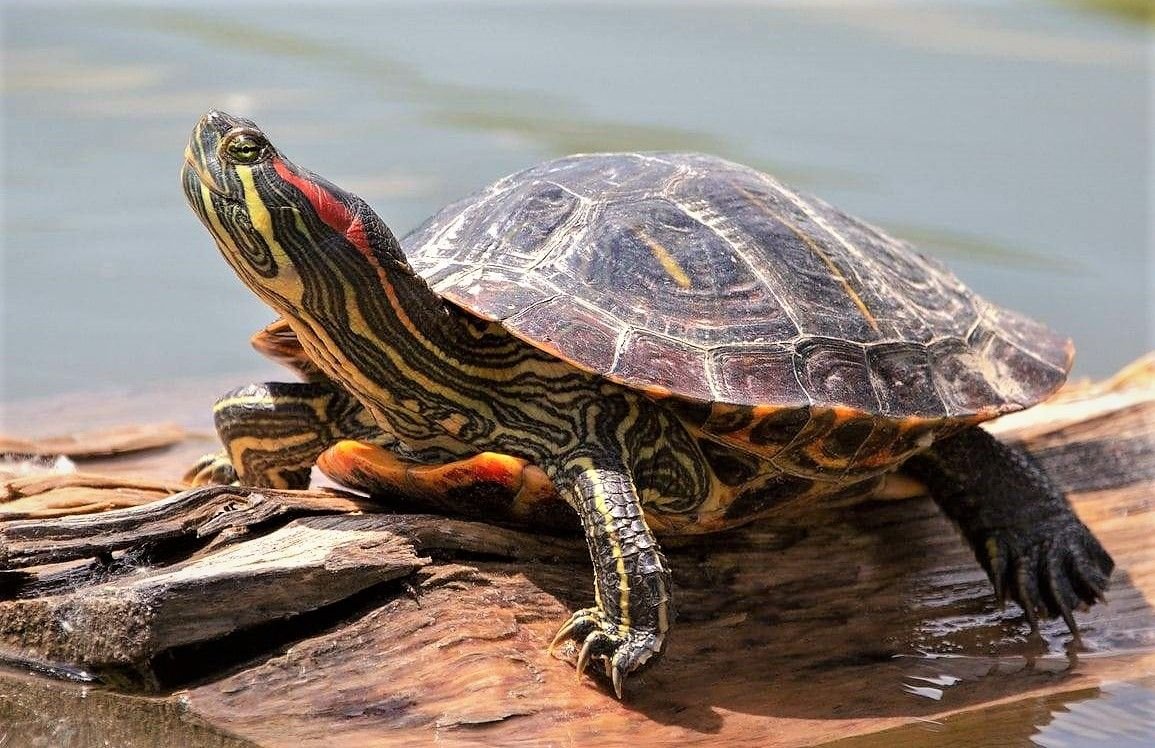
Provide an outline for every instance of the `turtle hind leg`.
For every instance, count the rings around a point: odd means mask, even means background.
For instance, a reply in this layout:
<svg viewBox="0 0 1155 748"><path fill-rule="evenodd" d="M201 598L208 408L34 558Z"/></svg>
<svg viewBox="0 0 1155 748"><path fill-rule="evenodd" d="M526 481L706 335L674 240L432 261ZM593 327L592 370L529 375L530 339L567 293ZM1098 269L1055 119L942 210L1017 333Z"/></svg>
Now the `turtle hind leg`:
<svg viewBox="0 0 1155 748"><path fill-rule="evenodd" d="M999 441L983 429L971 428L936 442L929 450L908 460L903 469L926 484L939 507L959 527L993 584L1000 602L1009 597L1022 607L1033 630L1037 628L1038 616L1061 617L1075 636L1079 636L1072 610L1101 601L1115 562L1074 512L1065 496L1028 453Z"/></svg>
<svg viewBox="0 0 1155 748"><path fill-rule="evenodd" d="M346 439L335 444L317 458L317 466L330 478L346 486L376 497L398 496L429 509L490 521L506 521L556 529L577 529L576 519L543 471L522 459L494 452L484 452L464 459L430 464L407 459L377 445Z"/></svg>

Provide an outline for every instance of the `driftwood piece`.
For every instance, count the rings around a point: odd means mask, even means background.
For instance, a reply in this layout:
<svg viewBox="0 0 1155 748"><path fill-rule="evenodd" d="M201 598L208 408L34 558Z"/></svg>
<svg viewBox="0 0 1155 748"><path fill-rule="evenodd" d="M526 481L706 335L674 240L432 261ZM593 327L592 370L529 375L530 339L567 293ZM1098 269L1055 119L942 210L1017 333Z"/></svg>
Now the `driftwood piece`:
<svg viewBox="0 0 1155 748"><path fill-rule="evenodd" d="M129 425L30 439L13 437L0 434L0 455L33 456L65 456L78 459L90 459L158 449L177 444L185 438L187 430L172 422L155 424Z"/></svg>
<svg viewBox="0 0 1155 748"><path fill-rule="evenodd" d="M52 472L21 475L7 479L0 487L0 520L29 519L40 519L106 512L115 509L138 506L156 501L184 488L180 483L173 481L138 480L82 473L59 473Z"/></svg>
<svg viewBox="0 0 1155 748"><path fill-rule="evenodd" d="M148 667L155 656L176 647L217 639L245 628L296 615L338 602L371 586L406 576L428 562L417 556L411 540L388 530L388 516L327 516L297 520L266 535L229 546L207 555L167 566L118 575L79 594L43 595L33 600L0 603L0 656L5 656L8 642L19 641L18 659L73 663L109 679L152 685Z"/></svg>
<svg viewBox="0 0 1155 748"><path fill-rule="evenodd" d="M335 492L305 492L239 489L226 486L211 486L187 491L121 511L44 520L13 520L0 523L0 564L9 569L94 557L101 557L130 546L212 534L231 525L255 525L278 518L311 513L353 512L375 505L357 500L350 494Z"/></svg>
<svg viewBox="0 0 1155 748"><path fill-rule="evenodd" d="M148 505L84 518L0 522L0 540L19 577L0 582L0 639L8 658L55 660L160 687L200 679L179 698L207 722L265 745L465 744L546 745L645 743L804 745L980 711L1003 714L1010 704L1040 704L1040 697L1155 673L1155 436L1155 383L1144 368L1124 381L1084 389L994 426L1005 439L1022 438L1063 485L1118 563L1107 604L1079 614L1083 644L1074 646L1060 623L1048 623L1033 637L1015 606L1000 610L970 553L928 500L881 502L800 519L787 526L762 523L723 535L667 543L680 613L665 660L630 681L625 704L546 653L547 644L568 613L592 600L589 568L580 539L535 535L481 524L417 515L385 515L378 504L334 493L220 491L165 500L148 515ZM131 590L150 590L158 612L135 632L140 643L117 659L84 650L84 630L69 638L56 633L70 604L88 610ZM345 529L361 539L328 554L303 549L339 534ZM318 588L291 618L297 576ZM359 542L387 549L400 560L391 568L378 551L358 553ZM197 605L199 584L217 590L216 606ZM274 539L316 528L290 546ZM264 585L245 566L269 569ZM1023 717L1030 725L1047 721L1046 712ZM122 616L124 635L139 616Z"/></svg>
<svg viewBox="0 0 1155 748"><path fill-rule="evenodd" d="M418 552L463 553L527 560L566 557L572 561L584 559L584 545L577 539L540 540L514 530L426 515L359 514L380 509L380 505L346 494L215 486L187 491L128 510L46 520L9 521L0 525L0 560L10 576L1 593L10 600L0 602L0 658L48 667L63 663L125 686L158 688L153 659L168 650L218 639L239 630L287 618L342 601L367 588L409 574L428 562L417 558ZM175 564L157 564L166 542L204 539L228 532L225 542L213 544ZM266 535L244 536L276 521L308 514L326 515L296 520ZM70 478L59 491L102 481ZM129 547L137 549L127 560L113 555ZM61 567L61 563L98 559L87 565ZM37 567L13 577L13 569Z"/></svg>

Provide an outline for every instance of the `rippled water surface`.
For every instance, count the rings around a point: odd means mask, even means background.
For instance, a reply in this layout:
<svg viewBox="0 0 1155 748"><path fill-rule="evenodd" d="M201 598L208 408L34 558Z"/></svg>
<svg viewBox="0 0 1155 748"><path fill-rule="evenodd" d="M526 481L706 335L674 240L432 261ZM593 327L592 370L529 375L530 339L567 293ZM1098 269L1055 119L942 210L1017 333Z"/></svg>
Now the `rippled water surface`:
<svg viewBox="0 0 1155 748"><path fill-rule="evenodd" d="M1112 3L1014 2L928 3L729 3L435 2L287 3L205 1L193 3L3 3L4 65L3 130L3 400L253 369L246 338L272 315L236 281L184 204L175 179L187 133L203 109L222 107L257 119L291 158L364 195L401 234L444 203L532 162L576 151L671 148L704 150L762 167L944 257L973 287L996 301L1027 311L1076 338L1080 373L1103 376L1151 346L1148 216L1147 26L1088 8Z"/></svg>

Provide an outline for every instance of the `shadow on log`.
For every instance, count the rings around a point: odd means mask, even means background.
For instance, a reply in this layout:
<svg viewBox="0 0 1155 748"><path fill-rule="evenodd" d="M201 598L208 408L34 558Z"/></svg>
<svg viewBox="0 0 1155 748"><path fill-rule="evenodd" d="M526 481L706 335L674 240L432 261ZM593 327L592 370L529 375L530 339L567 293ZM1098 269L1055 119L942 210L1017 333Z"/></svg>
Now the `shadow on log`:
<svg viewBox="0 0 1155 748"><path fill-rule="evenodd" d="M215 487L176 494L164 480L187 462L185 454L153 455L136 481L83 474L12 478L0 511L0 657L120 687L179 693L191 711L209 723L263 744L351 746L380 741L524 745L637 742L745 745L805 745L1090 688L1104 681L1141 678L1155 671L1155 469L1155 368L1149 360L1103 385L1074 388L1050 403L993 424L1000 437L1023 441L1070 492L1076 509L1116 558L1108 604L1077 615L1084 641L1074 644L1061 622L1049 622L1033 637L1016 606L998 609L985 576L953 529L927 499L873 503L781 524L759 523L733 532L665 543L674 574L680 614L664 661L631 680L624 704L546 653L559 623L593 596L588 559L581 538L542 535L457 519L388 511L388 506L333 489L296 492ZM133 498L112 502L105 494L119 491ZM71 505L93 513L61 516Z"/></svg>

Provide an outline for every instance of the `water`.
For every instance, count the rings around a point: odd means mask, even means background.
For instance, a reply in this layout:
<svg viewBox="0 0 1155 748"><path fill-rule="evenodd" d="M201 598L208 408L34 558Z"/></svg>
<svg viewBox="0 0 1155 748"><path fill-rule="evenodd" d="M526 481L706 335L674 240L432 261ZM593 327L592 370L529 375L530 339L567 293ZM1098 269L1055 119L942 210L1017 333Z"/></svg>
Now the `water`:
<svg viewBox="0 0 1155 748"><path fill-rule="evenodd" d="M1149 153L1147 27L1059 2L877 3L841 7L823 3L597 3L561 2L213 3L4 3L3 190L3 400L219 375L257 366L245 340L272 316L232 275L184 204L175 179L187 133L203 110L216 106L257 118L291 158L364 195L400 234L451 199L534 161L582 150L680 148L710 151L766 169L942 256L981 294L1036 316L1076 339L1080 374L1104 376L1152 346L1148 163Z"/></svg>
<svg viewBox="0 0 1155 748"><path fill-rule="evenodd" d="M1155 681L1141 684L1110 682L1102 687L1017 701L973 712L960 712L941 721L931 720L849 739L829 743L827 748L889 748L896 745L905 748L988 748L992 746L1028 746L1042 748L1149 748L1155 740Z"/></svg>

